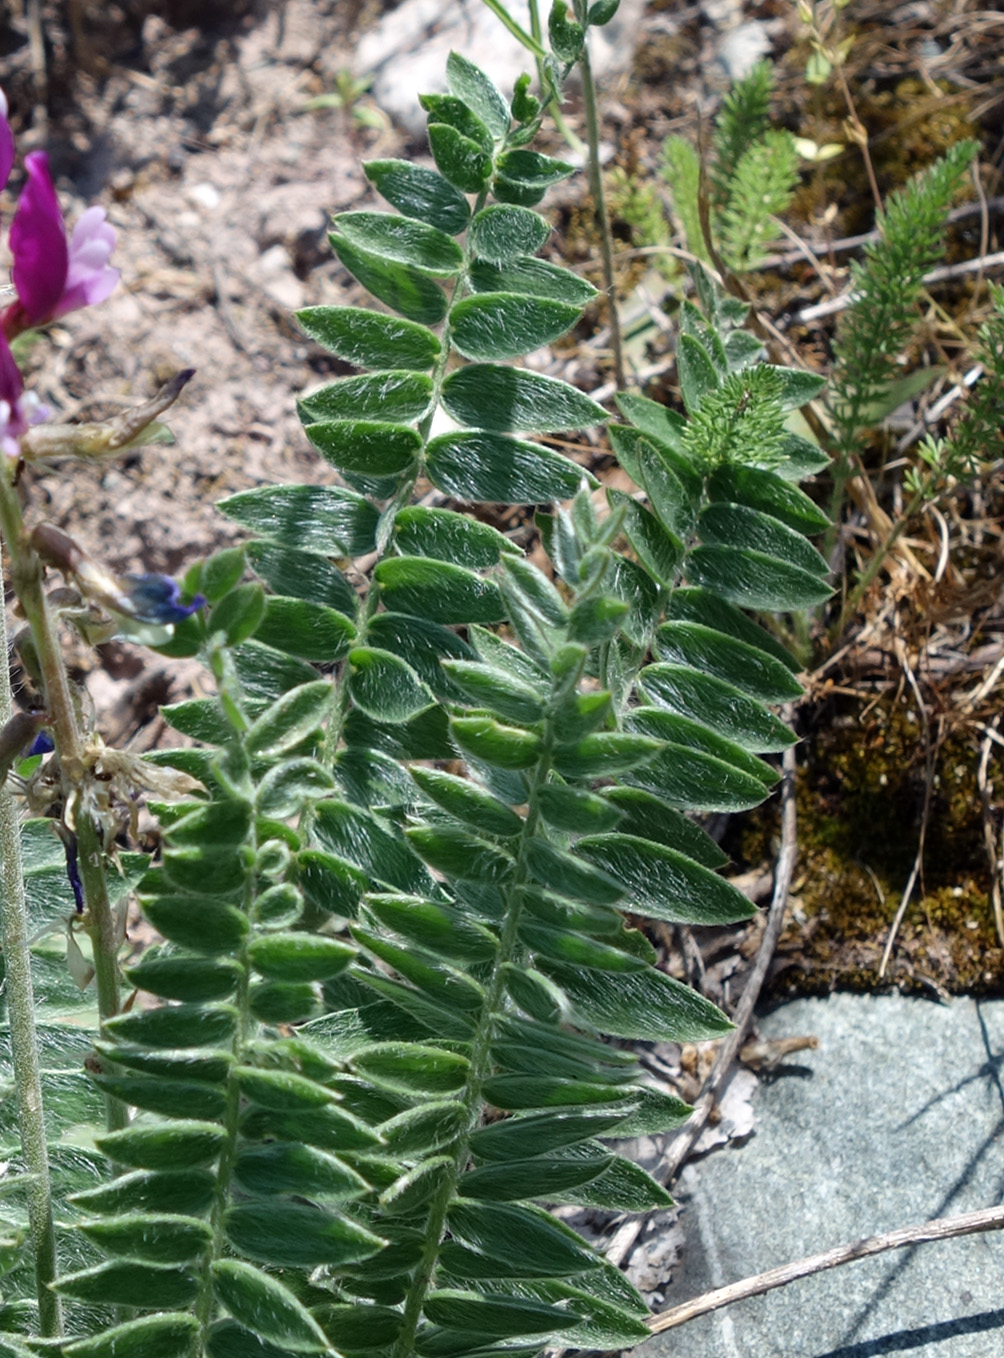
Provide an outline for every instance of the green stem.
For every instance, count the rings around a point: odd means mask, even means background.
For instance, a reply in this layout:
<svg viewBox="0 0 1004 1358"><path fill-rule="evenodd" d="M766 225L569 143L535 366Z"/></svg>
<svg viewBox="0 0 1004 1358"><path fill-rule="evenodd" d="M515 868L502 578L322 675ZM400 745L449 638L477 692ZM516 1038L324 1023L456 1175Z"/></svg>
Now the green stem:
<svg viewBox="0 0 1004 1358"><path fill-rule="evenodd" d="M617 306L613 257L613 245L605 197L600 160L600 137L595 84L592 72L588 46L584 46L579 61L583 86L587 139L589 151L588 172L591 191L595 209L600 241L600 252L615 380L618 390L623 390L626 385L622 340Z"/></svg>
<svg viewBox="0 0 1004 1358"><path fill-rule="evenodd" d="M468 1130L458 1141L453 1164L431 1205L425 1233L426 1243L422 1260L415 1272L405 1303L403 1325L390 1358L413 1358L415 1336L426 1298L432 1284L446 1223L447 1214L470 1155L470 1135L478 1124L483 1104L482 1085L489 1072L494 1020L501 1007L504 995L505 964L512 960L518 945L518 927L522 906L522 889L530 876L525 854L536 834L539 818L539 790L546 783L550 770L554 736L548 726L540 758L534 770L515 868L507 890L507 904L499 945L476 1032L472 1039L469 1072L462 1097L469 1114Z"/></svg>
<svg viewBox="0 0 1004 1358"><path fill-rule="evenodd" d="M30 1234L33 1248L40 1332L45 1339L62 1335L61 1299L49 1288L57 1273L55 1231L52 1212L52 1193L44 1121L44 1113L28 941L29 937L18 814L12 795L5 786L0 786L0 924L4 961L4 976L21 1145L29 1178L26 1192ZM7 659L0 666L0 727L10 720L13 708ZM4 610L0 607L0 652L7 657L7 637Z"/></svg>
<svg viewBox="0 0 1004 1358"><path fill-rule="evenodd" d="M92 777L87 762L76 709L54 623L43 588L43 565L26 537L16 489L5 472L0 474L0 529L6 541L11 562L11 581L30 630L39 666L47 715L59 762L64 807L75 811L75 831L78 837L81 879L88 930L91 941L98 987L99 1017L102 1023L119 1011L117 964L118 937L108 897L103 842L86 801ZM128 1120L126 1106L111 1098L108 1102L108 1122L111 1130L125 1125Z"/></svg>

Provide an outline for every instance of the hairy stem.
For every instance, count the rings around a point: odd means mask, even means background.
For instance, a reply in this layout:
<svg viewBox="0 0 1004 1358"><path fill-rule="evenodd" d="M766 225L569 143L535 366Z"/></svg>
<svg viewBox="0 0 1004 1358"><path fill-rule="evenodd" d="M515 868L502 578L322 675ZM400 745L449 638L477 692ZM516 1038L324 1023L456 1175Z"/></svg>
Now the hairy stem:
<svg viewBox="0 0 1004 1358"><path fill-rule="evenodd" d="M494 1019L503 1001L506 963L512 960L518 941L517 931L522 907L521 891L530 875L526 860L527 846L534 840L539 820L539 789L547 780L550 771L553 738L549 730L533 775L528 800L528 809L520 839L515 869L507 890L507 905L497 954L490 978L486 984L486 994L479 1023L471 1044L470 1070L462 1097L470 1115L467 1132L457 1143L453 1166L432 1203L426 1227L426 1243L422 1261L415 1272L405 1304L403 1324L391 1358L411 1358L414 1352L414 1339L426 1297L432 1284L450 1205L456 1195L458 1183L469 1158L470 1135L477 1126L483 1105L482 1086L489 1072Z"/></svg>
<svg viewBox="0 0 1004 1358"><path fill-rule="evenodd" d="M73 697L54 623L43 588L43 569L39 556L26 538L17 492L8 475L0 473L0 528L6 541L11 562L11 581L29 627L40 670L48 724L52 732L60 768L64 809L73 810L80 851L80 869L88 931L91 940L98 988L99 1015L102 1022L120 1011L117 966L118 936L108 897L103 842L87 804L86 794L91 781ZM125 1126L128 1110L118 1100L108 1099L109 1128Z"/></svg>
<svg viewBox="0 0 1004 1358"><path fill-rule="evenodd" d="M49 1288L57 1273L51 1185L44 1121L44 1113L28 941L28 927L18 811L7 786L0 786L0 924L4 961L4 979L17 1099L20 1140L29 1178L26 1194L35 1268L40 1333L44 1337L58 1337L62 1332L61 1299ZM0 727L13 716L9 669L6 660L0 666ZM0 652L7 657L7 638L5 612L0 607Z"/></svg>
<svg viewBox="0 0 1004 1358"><path fill-rule="evenodd" d="M622 340L616 302L612 239L600 164L600 137L595 85L587 44L579 59L583 87L587 140L589 149L588 170L591 193L595 209L600 240L600 251L615 381L617 388L623 390L626 384Z"/></svg>

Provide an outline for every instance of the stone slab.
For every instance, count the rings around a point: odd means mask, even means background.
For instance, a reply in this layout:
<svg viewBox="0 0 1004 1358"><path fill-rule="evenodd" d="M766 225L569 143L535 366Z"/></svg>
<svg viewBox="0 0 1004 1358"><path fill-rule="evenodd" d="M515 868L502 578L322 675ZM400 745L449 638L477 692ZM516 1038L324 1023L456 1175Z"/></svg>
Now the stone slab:
<svg viewBox="0 0 1004 1358"><path fill-rule="evenodd" d="M756 1131L745 1145L728 1147L686 1167L677 1190L687 1245L666 1292L667 1307L771 1267L882 1231L999 1204L1004 1193L1004 1002L960 998L945 1006L905 997L834 996L785 1004L760 1022L766 1037L817 1034L820 1048L789 1058L782 1072L765 1081L755 1097ZM926 1358L993 1358L1004 1353L1004 1231L898 1250L828 1271L699 1319L635 1347L633 1358L855 1358L904 1353Z"/></svg>

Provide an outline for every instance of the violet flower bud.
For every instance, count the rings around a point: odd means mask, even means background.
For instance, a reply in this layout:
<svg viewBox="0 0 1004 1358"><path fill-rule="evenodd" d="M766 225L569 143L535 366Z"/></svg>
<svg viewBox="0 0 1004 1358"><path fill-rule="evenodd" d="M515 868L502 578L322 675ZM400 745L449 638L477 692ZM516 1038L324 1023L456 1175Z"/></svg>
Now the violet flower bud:
<svg viewBox="0 0 1004 1358"><path fill-rule="evenodd" d="M181 590L179 583L170 576L154 573L140 574L131 574L126 577L131 586L119 605L121 611L141 622L157 625L176 624L206 606L206 597L197 593L189 604L180 603Z"/></svg>

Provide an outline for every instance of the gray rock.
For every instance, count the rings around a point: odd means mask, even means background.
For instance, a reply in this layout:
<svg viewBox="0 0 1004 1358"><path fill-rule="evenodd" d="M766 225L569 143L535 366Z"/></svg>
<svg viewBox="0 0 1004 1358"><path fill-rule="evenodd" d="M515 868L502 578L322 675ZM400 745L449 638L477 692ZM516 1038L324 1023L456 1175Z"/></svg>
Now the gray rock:
<svg viewBox="0 0 1004 1358"><path fill-rule="evenodd" d="M760 1026L766 1036L818 1034L820 1048L790 1057L782 1071L762 1084L755 1099L755 1132L746 1145L728 1147L686 1167L678 1188L686 1246L666 1292L666 1306L778 1265L883 1231L999 1204L1004 1192L1004 1003L958 999L948 1007L906 998L834 995L825 1000L800 1000L775 1011ZM983 1358L1004 1352L1004 1237L996 1232L898 1250L807 1278L653 1337L632 1352L640 1358L869 1358L873 1355L917 1352L927 1358Z"/></svg>
<svg viewBox="0 0 1004 1358"><path fill-rule="evenodd" d="M508 98L519 75L526 70L537 80L532 56L480 0L405 0L386 13L378 24L360 39L353 64L357 74L373 76L371 92L380 108L417 138L425 131L425 116L418 103L418 94L444 92L446 60L453 49L484 69ZM644 0L623 0L612 23L591 31L590 54L597 80L628 67L636 46L642 39L640 28L645 6ZM513 18L529 32L529 12L526 0L509 0L508 8Z"/></svg>

